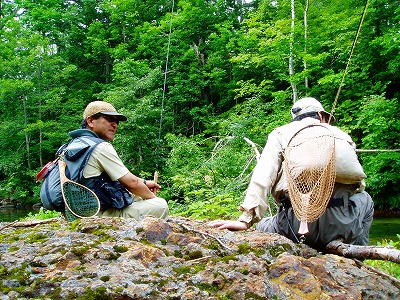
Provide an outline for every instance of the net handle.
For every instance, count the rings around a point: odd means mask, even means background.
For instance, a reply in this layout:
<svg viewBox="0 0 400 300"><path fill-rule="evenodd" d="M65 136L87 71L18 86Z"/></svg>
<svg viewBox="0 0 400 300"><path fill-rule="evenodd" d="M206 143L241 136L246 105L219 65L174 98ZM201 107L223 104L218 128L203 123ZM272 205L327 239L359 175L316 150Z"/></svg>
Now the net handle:
<svg viewBox="0 0 400 300"><path fill-rule="evenodd" d="M61 190L63 199L66 207L70 213L79 218L90 218L97 215L99 213L100 209L100 202L96 194L90 189L85 186L71 180L66 177L65 172L66 167L66 163L65 161L60 159L58 162L59 171L60 175ZM68 201L67 197L65 197L63 186L67 182L79 187L88 191L93 195L97 202L97 208L96 213L89 217L81 216L72 210L68 203Z"/></svg>

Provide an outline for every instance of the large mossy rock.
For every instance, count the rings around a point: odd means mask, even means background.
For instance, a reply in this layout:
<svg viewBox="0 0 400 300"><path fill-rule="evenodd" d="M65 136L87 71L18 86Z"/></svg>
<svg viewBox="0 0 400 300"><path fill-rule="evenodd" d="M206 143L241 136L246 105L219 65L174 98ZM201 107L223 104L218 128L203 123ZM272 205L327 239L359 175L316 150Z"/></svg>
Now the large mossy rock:
<svg viewBox="0 0 400 300"><path fill-rule="evenodd" d="M349 259L334 255L324 255L304 245L298 245L277 234L261 233L257 231L235 232L210 228L206 222L180 218L158 219L148 217L142 220L103 218L80 220L68 224L64 219L33 226L29 224L0 224L0 299L396 299L400 298L400 285Z"/></svg>

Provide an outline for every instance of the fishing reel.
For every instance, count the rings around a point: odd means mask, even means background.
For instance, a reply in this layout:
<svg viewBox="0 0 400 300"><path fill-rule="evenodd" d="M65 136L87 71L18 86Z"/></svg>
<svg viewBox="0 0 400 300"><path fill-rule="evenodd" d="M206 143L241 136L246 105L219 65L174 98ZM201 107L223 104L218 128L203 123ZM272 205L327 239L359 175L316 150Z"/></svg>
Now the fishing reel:
<svg viewBox="0 0 400 300"><path fill-rule="evenodd" d="M57 161L61 158L62 154L61 154L53 161L48 162L37 174L36 177L36 182L40 182L44 180L52 169L56 166L57 166Z"/></svg>

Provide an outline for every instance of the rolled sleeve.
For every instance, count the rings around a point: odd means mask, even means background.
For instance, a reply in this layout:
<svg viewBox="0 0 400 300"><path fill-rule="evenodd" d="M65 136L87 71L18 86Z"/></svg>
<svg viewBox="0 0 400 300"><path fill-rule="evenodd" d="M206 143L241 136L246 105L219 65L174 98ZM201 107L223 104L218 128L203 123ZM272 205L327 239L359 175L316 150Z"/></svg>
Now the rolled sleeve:
<svg viewBox="0 0 400 300"><path fill-rule="evenodd" d="M84 176L87 178L98 176L103 172L106 172L113 181L117 180L128 173L129 171L125 166L119 157L112 145L107 142L105 142L98 145L94 150L92 154L84 171Z"/></svg>
<svg viewBox="0 0 400 300"><path fill-rule="evenodd" d="M241 217L243 221L247 221L251 217L252 222L258 221L264 217L269 207L268 199L268 195L271 191L272 186L275 184L282 164L282 151L281 136L278 130L274 130L270 134L262 153L260 159L254 169L252 177L247 190L245 198L241 206L243 213Z"/></svg>
<svg viewBox="0 0 400 300"><path fill-rule="evenodd" d="M241 213L243 214L239 217L238 221L246 223L248 228L253 224L253 214L250 212L245 210Z"/></svg>

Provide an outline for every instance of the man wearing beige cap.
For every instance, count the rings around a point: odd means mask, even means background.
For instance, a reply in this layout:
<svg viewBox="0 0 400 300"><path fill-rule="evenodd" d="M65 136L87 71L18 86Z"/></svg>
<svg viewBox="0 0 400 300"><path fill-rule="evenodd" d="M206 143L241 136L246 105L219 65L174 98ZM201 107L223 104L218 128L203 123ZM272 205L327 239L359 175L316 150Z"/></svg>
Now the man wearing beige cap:
<svg viewBox="0 0 400 300"><path fill-rule="evenodd" d="M137 177L127 169L110 143L113 140L120 121L126 121L127 117L117 111L110 103L103 101L94 101L89 103L84 111L83 116L82 129L76 130L69 133L71 137L76 138L89 137L100 138L96 142L84 168L80 183L92 189L99 197L101 204L101 209L98 216L109 217L114 217L139 218L146 215L151 215L165 219L168 215L168 207L167 203L164 199L156 197L155 193L160 187L156 182Z"/></svg>
<svg viewBox="0 0 400 300"><path fill-rule="evenodd" d="M307 97L296 102L291 109L292 122L277 128L270 133L265 147L253 171L252 177L243 202L240 207L242 214L238 220L220 220L212 221L209 225L220 229L245 230L257 222L256 229L262 231L281 234L297 242L305 237L305 243L317 249L323 249L331 240L342 239L345 243L361 245L368 245L369 239L369 232L373 216L373 203L371 198L364 190L364 181L365 175L356 155L354 143L349 135L338 128L327 123L334 120L330 113L326 112L319 101L311 97ZM301 130L314 125L322 125L318 128L324 130L329 129L335 141L336 171L336 178L333 187L333 191L324 214L314 222L308 224L309 232L304 236L298 233L300 228L300 222L296 217L292 208L291 200L288 195L288 180L285 176L284 167L284 152L293 136ZM265 217L269 207L268 196L273 196L279 207L278 213L271 217Z"/></svg>

